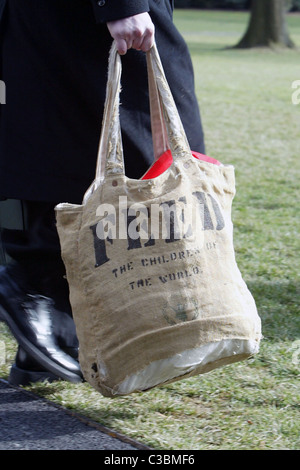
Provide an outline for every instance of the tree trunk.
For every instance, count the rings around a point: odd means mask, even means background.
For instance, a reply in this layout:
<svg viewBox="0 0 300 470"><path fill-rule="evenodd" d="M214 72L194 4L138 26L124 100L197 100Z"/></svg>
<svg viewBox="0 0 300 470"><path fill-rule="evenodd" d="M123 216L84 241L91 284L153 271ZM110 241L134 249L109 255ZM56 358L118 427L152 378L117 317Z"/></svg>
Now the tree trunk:
<svg viewBox="0 0 300 470"><path fill-rule="evenodd" d="M294 47L294 43L290 38L288 32L285 14L285 0L252 0L251 14L248 28L244 36L236 46L237 48L268 47L281 46L290 48Z"/></svg>

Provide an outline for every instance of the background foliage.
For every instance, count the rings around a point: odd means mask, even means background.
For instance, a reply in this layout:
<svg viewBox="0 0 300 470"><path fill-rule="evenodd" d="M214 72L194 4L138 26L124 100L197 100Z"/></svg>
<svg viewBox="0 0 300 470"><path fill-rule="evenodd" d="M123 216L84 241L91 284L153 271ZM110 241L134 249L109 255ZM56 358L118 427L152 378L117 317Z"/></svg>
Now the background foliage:
<svg viewBox="0 0 300 470"><path fill-rule="evenodd" d="M266 48L238 49L233 47L241 37L247 26L249 14L245 11L177 9L174 13L175 24L186 39L192 57L195 73L195 84L203 121L207 154L235 168L237 190L232 209L236 258L242 274L255 299L262 321L264 338L258 355L248 360L142 393L112 400L101 396L86 383L76 384L60 381L51 384L41 383L30 386L29 390L49 400L157 449L196 450L300 450L300 386L300 320L299 309L300 287L299 255L300 251L300 219L299 215L300 181L300 104L292 103L293 83L300 79L299 61L300 53L300 28L298 15L287 15L288 28L297 48L277 50ZM7 379L15 356L17 345L4 323L0 321L0 377Z"/></svg>
<svg viewBox="0 0 300 470"><path fill-rule="evenodd" d="M251 0L175 0L175 8L190 8L213 9L217 9L246 10L251 7ZM300 0L286 0L287 10L290 11L300 11Z"/></svg>

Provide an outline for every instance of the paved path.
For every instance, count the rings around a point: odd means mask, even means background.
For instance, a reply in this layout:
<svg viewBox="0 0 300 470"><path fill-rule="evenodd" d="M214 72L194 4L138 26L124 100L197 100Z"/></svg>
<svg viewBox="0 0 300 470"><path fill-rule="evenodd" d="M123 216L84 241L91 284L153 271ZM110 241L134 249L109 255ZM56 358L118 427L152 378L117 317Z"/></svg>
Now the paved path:
<svg viewBox="0 0 300 470"><path fill-rule="evenodd" d="M70 412L18 387L11 386L5 381L0 378L0 450L121 450L134 451L148 448L132 440L111 431L104 427Z"/></svg>

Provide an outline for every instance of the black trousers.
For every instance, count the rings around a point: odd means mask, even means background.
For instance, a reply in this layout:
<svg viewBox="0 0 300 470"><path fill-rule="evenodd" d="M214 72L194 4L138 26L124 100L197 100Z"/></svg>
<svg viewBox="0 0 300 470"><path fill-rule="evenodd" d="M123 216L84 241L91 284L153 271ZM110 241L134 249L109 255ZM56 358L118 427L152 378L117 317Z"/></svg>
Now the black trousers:
<svg viewBox="0 0 300 470"><path fill-rule="evenodd" d="M2 229L2 239L3 249L12 260L12 265L18 267L17 271L21 278L26 281L26 288L31 291L48 296L64 304L64 310L69 310L68 298L69 294L67 282L65 276L65 270L61 255L60 244L58 234L56 228L55 213L54 208L56 204L45 202L21 200L25 221L23 230L11 229Z"/></svg>
<svg viewBox="0 0 300 470"><path fill-rule="evenodd" d="M0 22L0 78L5 81L7 91L6 102L0 109L0 198L21 199L27 216L26 231L4 230L2 237L5 251L25 270L27 277L40 293L47 293L51 286L63 283L64 266L60 254L60 247L55 225L54 208L57 202L81 203L83 195L94 180L107 77L107 61L112 39L105 24L96 24L91 2L83 0L9 0ZM166 75L192 150L204 153L204 140L200 114L194 88L194 77L191 59L185 42L172 21L171 4L167 1L149 1L151 17L155 25L156 40ZM123 67L120 117L127 177L140 178L152 163L153 157L149 110L146 58L140 51L130 50L122 59Z"/></svg>
<svg viewBox="0 0 300 470"><path fill-rule="evenodd" d="M106 24L96 24L91 2L87 0L9 0L0 23L0 78L6 83L6 104L0 107L0 197L38 201L55 201L81 204L84 193L92 183L94 178L105 96L107 77L108 55L112 40ZM198 103L195 95L193 69L189 53L185 42L172 21L171 3L167 0L149 0L151 18L155 25L155 37L166 75L192 150L204 153L204 141ZM150 124L146 58L141 51L130 50L122 59L123 66L120 116L126 173L129 178L140 178L153 162L152 138ZM135 3L119 1L115 4Z"/></svg>

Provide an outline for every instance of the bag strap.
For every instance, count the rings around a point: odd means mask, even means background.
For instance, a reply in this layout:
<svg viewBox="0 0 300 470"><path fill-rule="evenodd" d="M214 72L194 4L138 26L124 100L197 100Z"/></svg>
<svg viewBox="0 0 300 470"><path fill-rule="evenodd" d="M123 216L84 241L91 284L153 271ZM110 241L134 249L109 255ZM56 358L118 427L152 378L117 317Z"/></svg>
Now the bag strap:
<svg viewBox="0 0 300 470"><path fill-rule="evenodd" d="M153 142L155 160L161 156L166 150L170 149L173 157L174 161L184 155L192 153L174 100L165 75L156 44L155 44L147 54L147 63L149 87L150 106L151 114L151 122Z"/></svg>
<svg viewBox="0 0 300 470"><path fill-rule="evenodd" d="M152 131L154 138L155 159L157 158L166 150L170 148L174 161L187 153L191 153L187 138L166 78L163 69L157 49L155 44L147 54L147 65L149 81L150 106ZM105 177L110 175L125 174L125 171L119 114L119 102L121 83L121 77L122 69L121 58L117 51L116 45L114 40L110 51L105 105L97 160L96 177L93 186L94 191Z"/></svg>
<svg viewBox="0 0 300 470"><path fill-rule="evenodd" d="M115 41L113 41L109 56L107 85L106 90L106 95L100 140L97 159L96 175L95 180L100 183L106 174L124 174L124 164L122 143L119 116L119 100L121 88L121 79L122 67L120 57L118 53Z"/></svg>
<svg viewBox="0 0 300 470"><path fill-rule="evenodd" d="M164 120L163 111L159 95L156 81L154 75L150 60L149 59L149 55L147 55L147 66L148 78L149 98L150 108L151 128L153 145L154 157L154 162L163 154L169 149L169 145L167 132Z"/></svg>

